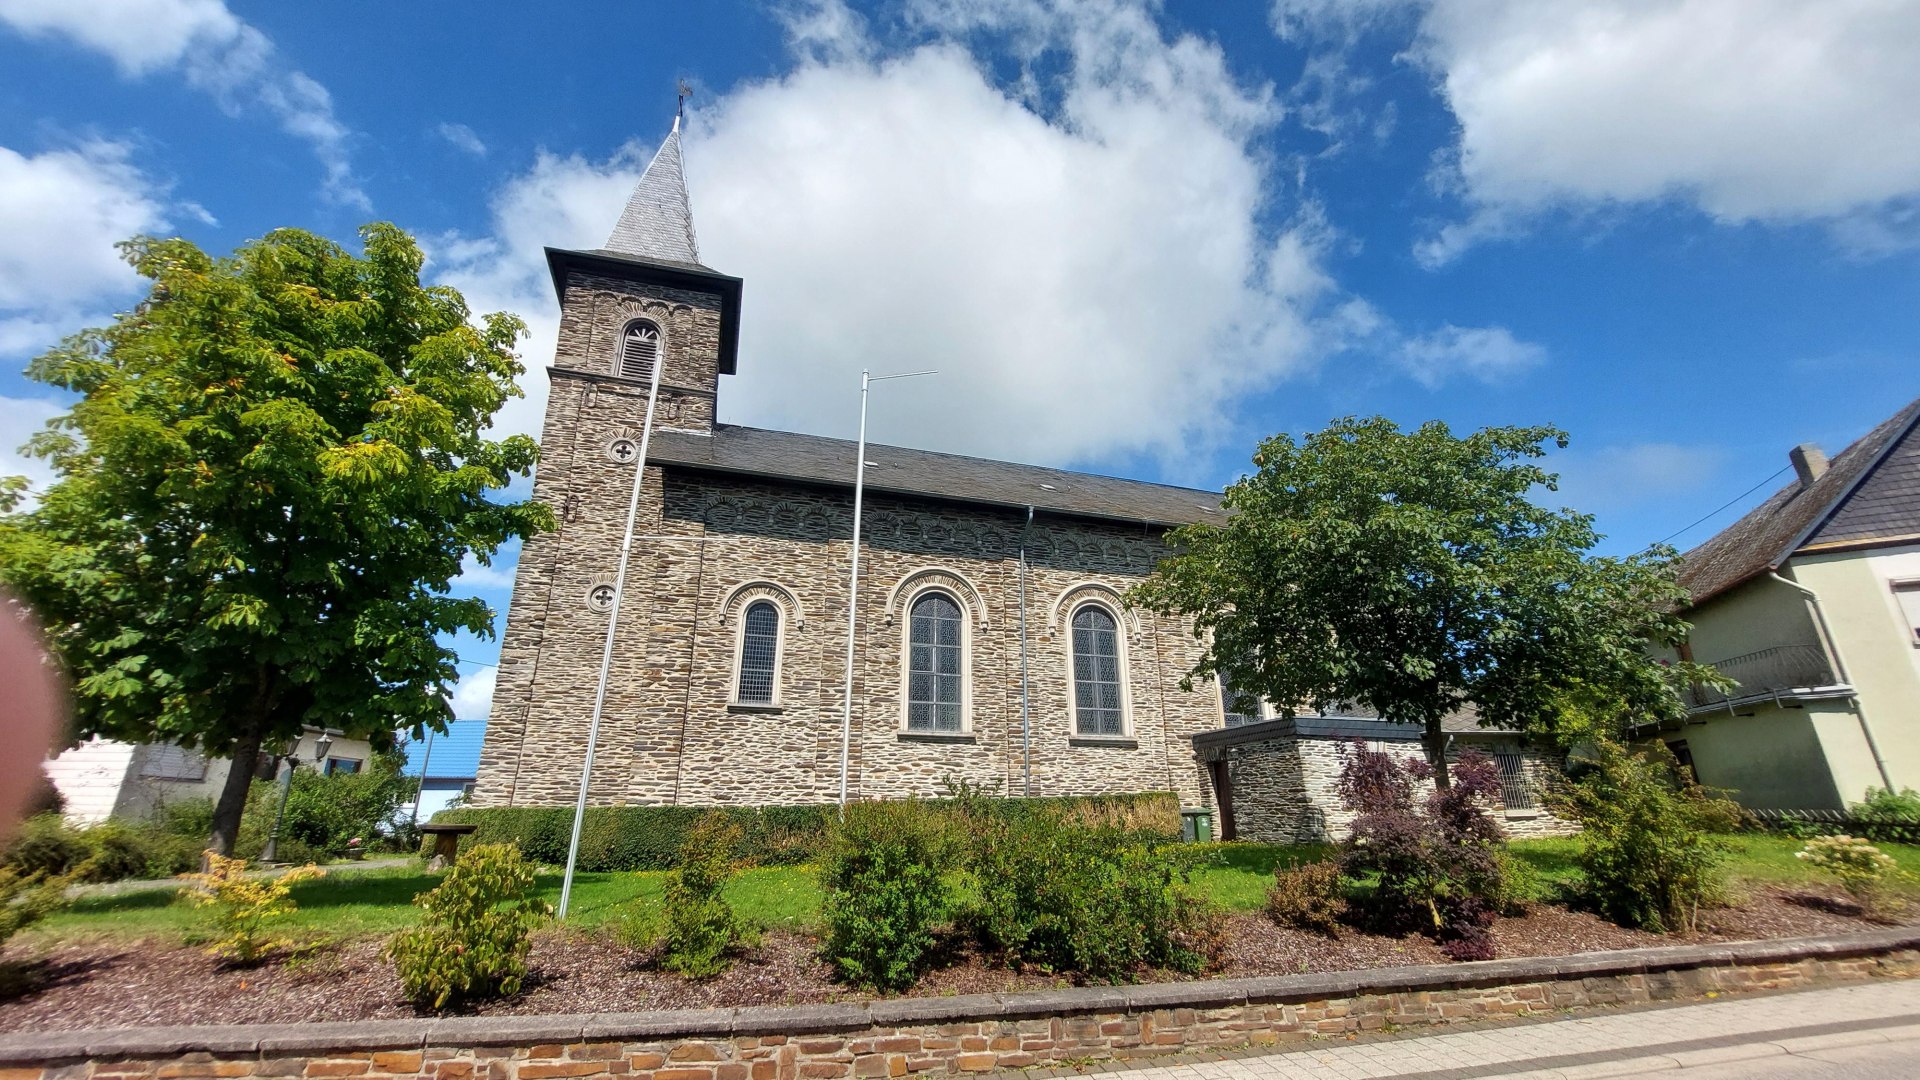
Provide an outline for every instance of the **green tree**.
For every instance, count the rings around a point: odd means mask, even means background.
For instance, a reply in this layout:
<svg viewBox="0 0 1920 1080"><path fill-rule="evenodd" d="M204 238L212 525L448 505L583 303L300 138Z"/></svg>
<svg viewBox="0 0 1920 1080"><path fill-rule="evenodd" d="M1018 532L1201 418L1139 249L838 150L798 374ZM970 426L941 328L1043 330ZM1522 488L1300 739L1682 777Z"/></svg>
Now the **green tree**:
<svg viewBox="0 0 1920 1080"><path fill-rule="evenodd" d="M82 332L31 363L28 376L81 397L26 447L57 472L35 507L0 518L0 576L36 608L74 682L76 735L179 742L234 761L215 811L210 847L229 854L261 751L313 725L388 744L395 729L444 729L456 655L435 638L458 629L490 636L493 614L482 600L445 595L467 553L486 563L504 541L552 527L551 511L530 501L490 501L487 494L532 471L538 448L525 435L490 441L484 434L523 370L513 350L524 324L510 314L485 315L476 327L456 290L420 284L421 251L398 227L379 223L362 229L362 256L301 230L278 230L217 260L183 239L133 239L122 250L151 285L146 299L111 325Z"/></svg>
<svg viewBox="0 0 1920 1080"><path fill-rule="evenodd" d="M1301 439L1283 434L1263 441L1253 459L1256 471L1226 489L1226 521L1185 526L1168 536L1174 550L1132 594L1132 601L1159 613L1189 617L1207 649L1184 683L1226 672L1234 689L1291 709L1361 703L1391 721L1420 725L1437 784L1448 786L1442 719L1465 706L1476 706L1481 722L1567 738L1593 733L1595 716L1609 724L1683 716L1678 689L1687 682L1718 677L1692 664L1665 665L1648 650L1682 641L1687 626L1675 613L1683 598L1671 549L1659 547L1623 559L1591 555L1600 537L1590 516L1536 505L1532 492L1556 490L1556 477L1535 464L1549 443L1565 447L1566 434L1551 427L1493 427L1460 438L1438 421L1404 432L1386 418L1349 418Z"/></svg>

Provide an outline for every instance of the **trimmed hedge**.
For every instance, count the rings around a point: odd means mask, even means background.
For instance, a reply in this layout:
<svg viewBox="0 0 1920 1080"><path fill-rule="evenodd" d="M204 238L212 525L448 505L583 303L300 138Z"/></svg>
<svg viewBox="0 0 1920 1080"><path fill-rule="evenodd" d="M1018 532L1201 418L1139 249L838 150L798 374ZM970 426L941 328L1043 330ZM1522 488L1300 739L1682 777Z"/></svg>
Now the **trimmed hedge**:
<svg viewBox="0 0 1920 1080"><path fill-rule="evenodd" d="M664 870L676 867L681 847L702 815L717 811L740 829L741 838L736 858L759 865L786 865L814 860L822 852L837 811L834 803L796 806L736 807L664 806L589 807L585 813L577 869L586 872ZM1179 801L1170 792L987 801L997 810L1015 819L1037 813L1058 814L1077 824L1144 837L1179 839L1180 831ZM448 810L434 815L434 823L464 823L479 826L467 843L514 843L530 861L558 865L566 860L574 809L570 806L467 808ZM930 801L937 809L952 806L952 799Z"/></svg>

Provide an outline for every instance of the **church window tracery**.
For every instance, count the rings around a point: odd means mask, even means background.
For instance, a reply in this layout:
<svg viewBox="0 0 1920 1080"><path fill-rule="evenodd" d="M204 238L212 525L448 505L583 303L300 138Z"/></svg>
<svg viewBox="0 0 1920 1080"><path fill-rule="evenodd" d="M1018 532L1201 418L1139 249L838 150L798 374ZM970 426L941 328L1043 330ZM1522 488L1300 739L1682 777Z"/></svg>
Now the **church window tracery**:
<svg viewBox="0 0 1920 1080"><path fill-rule="evenodd" d="M1087 602L1073 613L1071 624L1072 689L1076 736L1120 738L1126 734L1123 667L1117 619L1104 605Z"/></svg>
<svg viewBox="0 0 1920 1080"><path fill-rule="evenodd" d="M748 606L742 618L735 700L740 705L772 705L776 703L776 695L781 615L775 604L767 600L758 600Z"/></svg>
<svg viewBox="0 0 1920 1080"><path fill-rule="evenodd" d="M965 730L964 684L966 622L960 605L944 592L929 591L914 600L909 610L907 709L906 726L908 731L958 734Z"/></svg>

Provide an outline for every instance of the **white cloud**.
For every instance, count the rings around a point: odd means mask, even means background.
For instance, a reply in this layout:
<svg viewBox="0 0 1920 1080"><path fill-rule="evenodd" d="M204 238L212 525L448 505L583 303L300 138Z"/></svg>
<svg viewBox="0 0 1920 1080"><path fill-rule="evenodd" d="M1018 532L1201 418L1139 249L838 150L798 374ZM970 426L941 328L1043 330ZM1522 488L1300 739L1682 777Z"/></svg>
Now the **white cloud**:
<svg viewBox="0 0 1920 1080"><path fill-rule="evenodd" d="M489 149L472 128L464 124L448 122L443 122L437 126L434 133L459 150L475 156L485 156Z"/></svg>
<svg viewBox="0 0 1920 1080"><path fill-rule="evenodd" d="M496 668L486 667L464 673L456 684L450 697L455 720L484 720L488 718L498 673Z"/></svg>
<svg viewBox="0 0 1920 1080"><path fill-rule="evenodd" d="M335 118L328 90L304 73L290 69L266 35L232 13L222 0L0 0L0 19L25 35L60 37L107 56L125 77L134 78L177 69L189 84L213 96L223 109L236 114L254 107L263 108L289 134L308 143L325 170L324 192L335 202L365 210L371 206L352 171L348 129Z"/></svg>
<svg viewBox="0 0 1920 1080"><path fill-rule="evenodd" d="M1475 243L1521 232L1542 212L1673 201L1696 207L1720 223L1824 224L1842 244L1866 254L1913 242L1918 231L1910 219L1920 194L1920 82L1920 5L1893 0L1575 0L1379 0L1355 6L1319 0L1277 0L1274 18L1284 32L1347 40L1396 11L1418 13L1419 29L1407 56L1430 71L1459 122L1459 141L1443 166L1470 206L1468 217L1433 236L1417 252L1429 265L1445 262Z"/></svg>
<svg viewBox="0 0 1920 1080"><path fill-rule="evenodd" d="M165 191L131 164L125 145L95 141L76 148L50 151L30 157L0 146L0 235L7 238L0 246L0 355L18 355L43 349L64 334L104 318L98 306L126 298L137 290L139 280L113 245L137 233L166 228Z"/></svg>
<svg viewBox="0 0 1920 1080"><path fill-rule="evenodd" d="M28 457L18 449L34 434L43 429L47 421L66 412L68 407L50 398L18 398L0 395L0 477L25 476L32 492L39 492L54 479L52 471L42 459Z"/></svg>
<svg viewBox="0 0 1920 1080"><path fill-rule="evenodd" d="M858 372L939 368L939 376L887 384L873 395L874 438L1017 459L1080 463L1135 450L1185 459L1239 397L1267 387L1322 353L1323 316L1341 300L1322 263L1328 231L1308 206L1278 235L1258 224L1275 192L1254 139L1280 116L1267 88L1237 82L1215 44L1163 35L1142 5L1005 2L982 8L922 4L912 11L933 42L890 51L868 38L859 20L832 3L800 12L806 56L786 76L748 84L689 115L686 154L704 262L748 280L739 374L722 389L724 420L850 436L856 424ZM650 139L604 162L543 156L495 198L493 236L477 241L454 237L437 248L445 279L465 290L476 305L536 313L526 354L537 365L551 352L553 313L540 245L600 246L653 146ZM1038 61L1012 91L996 84L967 45L973 35L1010 36L1021 55ZM537 427L537 401L508 421L521 431ZM1051 102L1042 113L1022 98Z"/></svg>
<svg viewBox="0 0 1920 1080"><path fill-rule="evenodd" d="M1548 351L1540 345L1516 339L1506 327L1461 327L1448 324L1436 331L1404 340L1398 350L1399 364L1415 379L1430 389L1437 388L1456 376L1470 377L1489 385L1509 380L1545 362Z"/></svg>
<svg viewBox="0 0 1920 1080"><path fill-rule="evenodd" d="M513 569L518 557L520 546L517 540L502 547L494 556L491 564L482 564L475 555L470 553L463 557L460 574L451 583L457 592L471 592L488 589L510 589L513 583Z"/></svg>

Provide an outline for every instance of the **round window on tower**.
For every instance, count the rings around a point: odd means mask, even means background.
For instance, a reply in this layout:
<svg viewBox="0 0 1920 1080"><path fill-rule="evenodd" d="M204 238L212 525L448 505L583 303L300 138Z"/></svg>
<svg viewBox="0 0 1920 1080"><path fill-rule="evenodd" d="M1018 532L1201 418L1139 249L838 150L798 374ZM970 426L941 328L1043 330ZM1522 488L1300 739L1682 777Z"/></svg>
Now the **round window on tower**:
<svg viewBox="0 0 1920 1080"><path fill-rule="evenodd" d="M631 464L638 458L638 451L637 444L630 438L621 437L613 440L607 445L606 451L609 459L618 464L625 465Z"/></svg>
<svg viewBox="0 0 1920 1080"><path fill-rule="evenodd" d="M615 594L614 586L610 583L604 582L598 582L591 586L587 595L587 606L595 612L605 614L612 610Z"/></svg>

